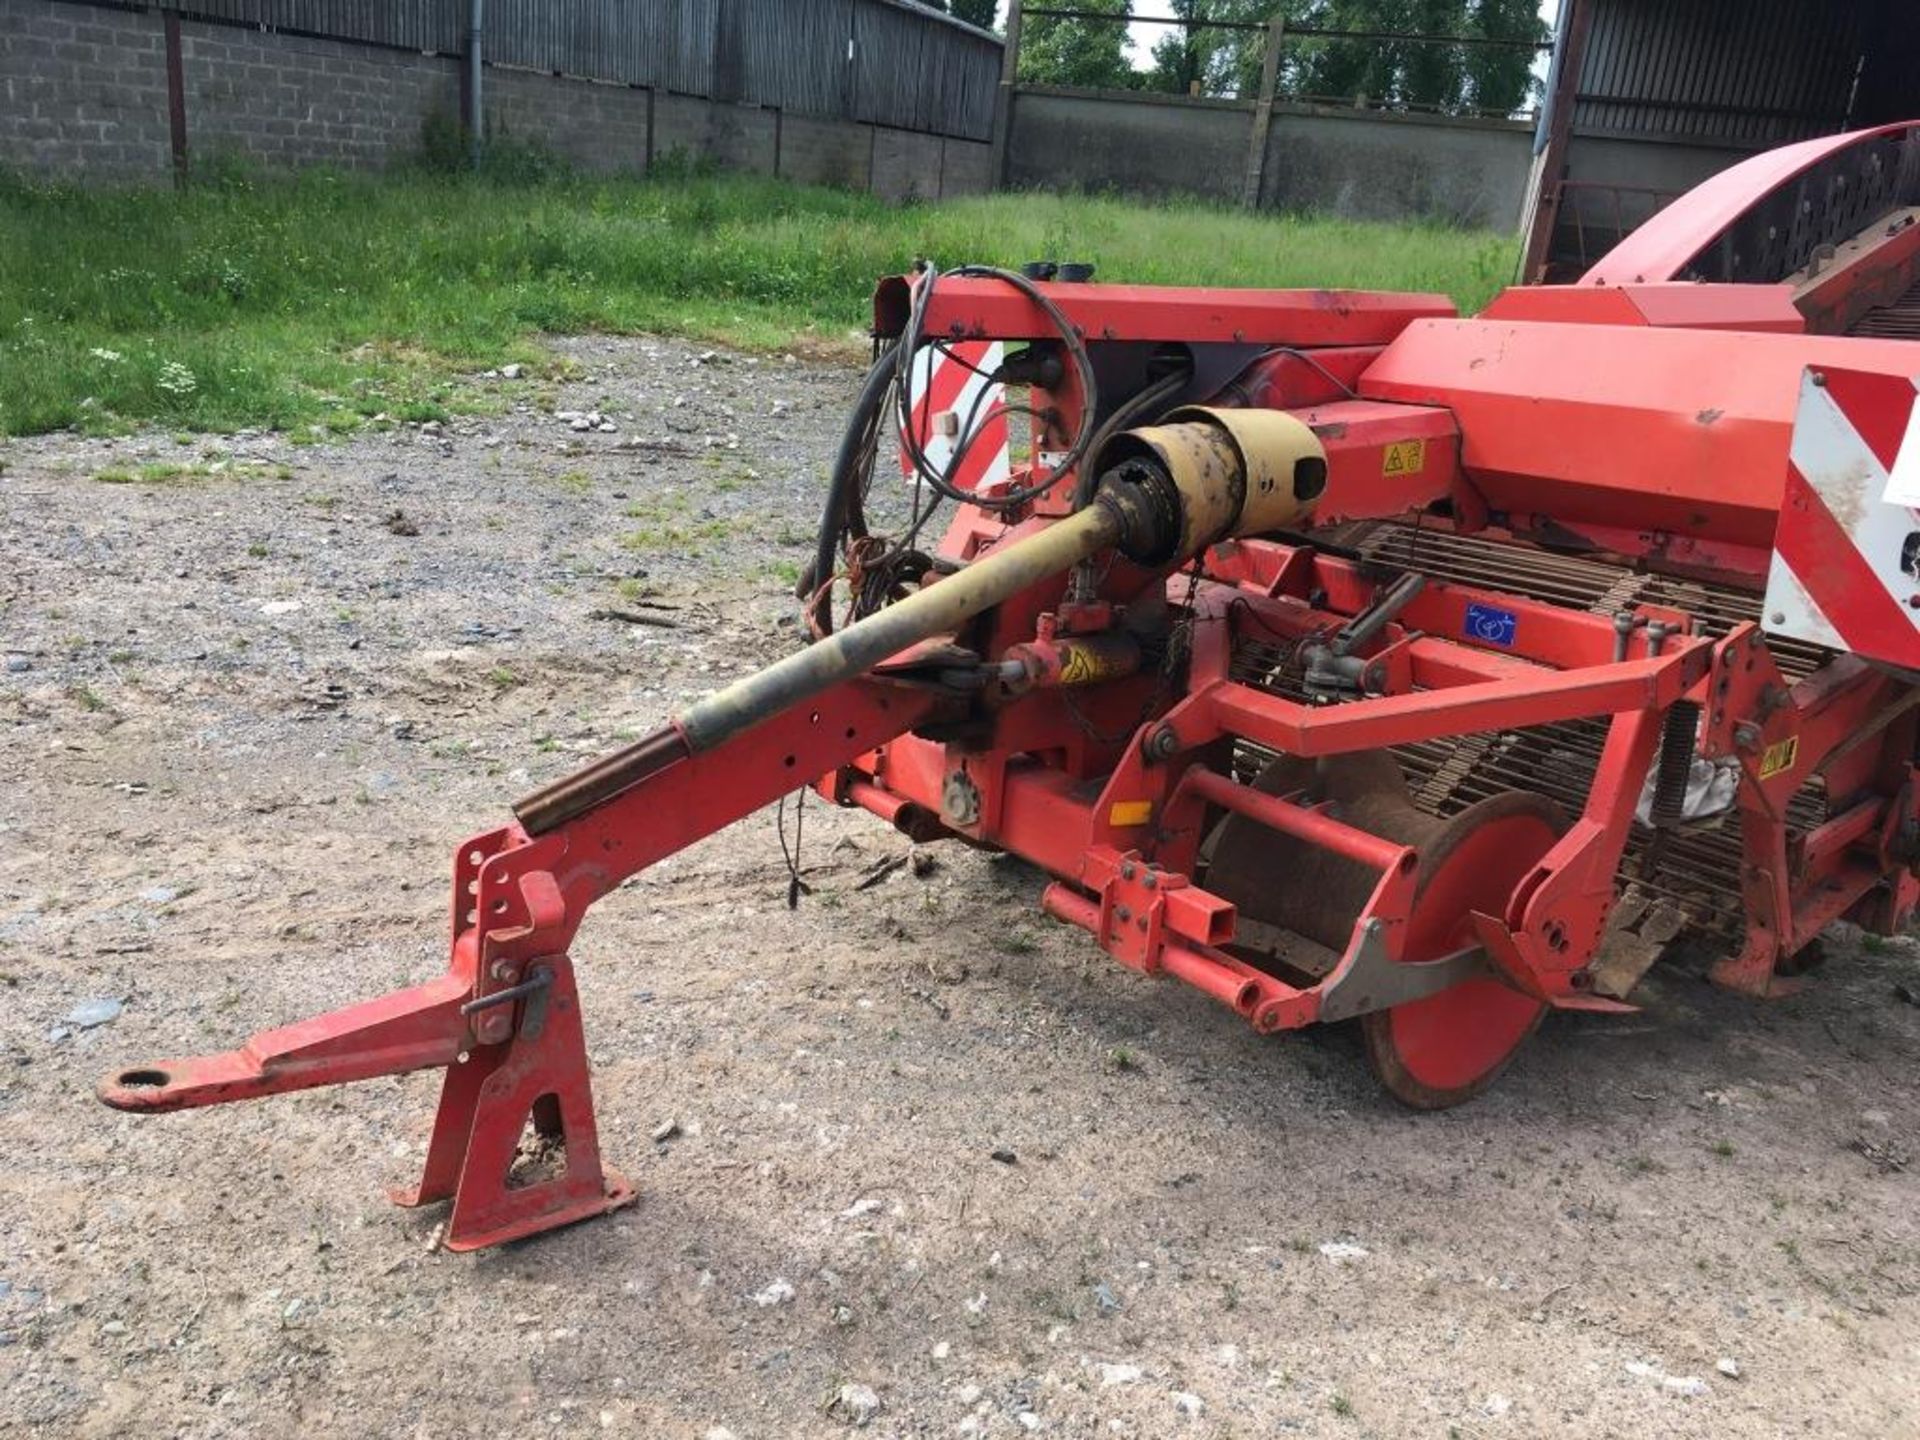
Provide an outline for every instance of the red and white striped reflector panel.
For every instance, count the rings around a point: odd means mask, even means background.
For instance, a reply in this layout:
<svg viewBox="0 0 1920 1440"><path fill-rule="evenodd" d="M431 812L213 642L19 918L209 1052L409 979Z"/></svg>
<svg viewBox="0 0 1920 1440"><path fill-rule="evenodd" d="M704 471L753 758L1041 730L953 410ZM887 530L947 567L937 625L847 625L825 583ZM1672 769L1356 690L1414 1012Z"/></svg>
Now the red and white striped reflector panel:
<svg viewBox="0 0 1920 1440"><path fill-rule="evenodd" d="M1828 370L1804 375L1763 615L1763 630L1772 635L1813 642L1899 667L1920 670L1920 413L1915 380L1881 374Z"/></svg>
<svg viewBox="0 0 1920 1440"><path fill-rule="evenodd" d="M1009 425L1004 411L1005 387L986 379L1003 361L1003 347L998 341L962 341L946 344L946 354L930 345L919 350L910 373L912 435L930 464L959 488L971 491L990 490L1010 480ZM958 472L948 473L970 418L979 438L967 448ZM911 479L914 468L902 447L902 473Z"/></svg>

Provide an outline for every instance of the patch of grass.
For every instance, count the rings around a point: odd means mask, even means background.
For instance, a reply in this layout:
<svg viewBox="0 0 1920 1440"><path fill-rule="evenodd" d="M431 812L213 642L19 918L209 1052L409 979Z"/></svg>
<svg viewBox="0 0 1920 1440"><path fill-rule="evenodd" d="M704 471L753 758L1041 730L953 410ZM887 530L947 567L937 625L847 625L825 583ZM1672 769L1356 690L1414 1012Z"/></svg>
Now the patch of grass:
<svg viewBox="0 0 1920 1440"><path fill-rule="evenodd" d="M1730 1158L1736 1153L1736 1149L1732 1142L1723 1139L1713 1142L1709 1148L1712 1154L1723 1159Z"/></svg>
<svg viewBox="0 0 1920 1440"><path fill-rule="evenodd" d="M1006 955L1015 956L1032 954L1040 949L1039 942L1030 931L1023 928L1014 927L989 933L988 939L993 948ZM793 579L798 578L797 571Z"/></svg>
<svg viewBox="0 0 1920 1440"><path fill-rule="evenodd" d="M706 544L725 539L740 528L738 522L716 518L710 520L688 521L665 521L644 525L620 537L619 544L628 550L642 552L677 550L698 555Z"/></svg>
<svg viewBox="0 0 1920 1440"><path fill-rule="evenodd" d="M170 462L147 462L132 470L122 467L112 467L97 472L94 477L97 483L124 485L137 484L160 485L209 479L259 477L291 478L292 470L289 466L256 461Z"/></svg>
<svg viewBox="0 0 1920 1440"><path fill-rule="evenodd" d="M629 504L623 512L627 518L642 522L636 529L620 537L622 547L635 552L675 551L698 555L707 544L723 540L750 528L753 522L750 517L697 517L690 514L688 501L685 495L670 493Z"/></svg>
<svg viewBox="0 0 1920 1440"><path fill-rule="evenodd" d="M508 391L461 377L516 359L543 376L557 374L534 340L539 333L667 331L755 348L797 347L856 356L874 277L902 271L920 254L946 267L968 260L1011 265L1068 248L1111 281L1221 286L1390 288L1448 293L1469 309L1483 303L1512 271L1511 238L1435 225L1386 225L1325 218L1257 216L1185 201L1154 206L1108 198L1013 193L901 207L862 195L746 176L673 174L644 179L472 177L410 172L382 177L311 171L287 179L228 174L184 190L92 191L0 176L0 435L74 427L103 434L150 422L180 433L263 425L291 431L305 443L370 424L443 418L497 404Z"/></svg>

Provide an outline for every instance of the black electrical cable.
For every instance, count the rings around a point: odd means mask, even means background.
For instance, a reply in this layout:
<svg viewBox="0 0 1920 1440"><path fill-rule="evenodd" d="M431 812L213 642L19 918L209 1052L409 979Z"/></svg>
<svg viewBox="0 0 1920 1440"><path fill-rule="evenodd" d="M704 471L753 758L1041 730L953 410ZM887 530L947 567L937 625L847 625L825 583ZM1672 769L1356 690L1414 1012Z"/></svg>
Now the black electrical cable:
<svg viewBox="0 0 1920 1440"><path fill-rule="evenodd" d="M937 492L922 506L921 493L927 488L924 477L916 472L910 524L897 544L864 564L867 581L860 596L855 597L854 618L861 618L881 608L907 569L912 568L915 582L930 566L931 560L914 549L920 533L942 504L943 496ZM991 385L979 386L959 431L970 438L980 433L981 421L980 408L991 392ZM963 449L953 458L955 468L967 452Z"/></svg>
<svg viewBox="0 0 1920 1440"><path fill-rule="evenodd" d="M914 550L920 533L944 501L937 491L923 502L922 495L928 488L923 475L915 472L909 526L896 544L864 559L862 591L852 598L851 618L859 620L883 607L904 578L917 582L931 564L930 558ZM972 436L979 433L981 407L991 393L991 384L978 387L960 429L962 434ZM991 381L986 371L967 365ZM963 449L955 458L955 464L966 455ZM960 364L968 363L953 356Z"/></svg>
<svg viewBox="0 0 1920 1440"><path fill-rule="evenodd" d="M1347 399L1358 399L1356 391L1309 352L1290 346L1276 346L1264 350L1247 361L1228 383L1221 387L1221 393L1239 389L1241 382L1252 368L1265 360L1278 356L1285 356L1299 361L1315 371ZM1239 391L1243 404L1249 397L1245 391Z"/></svg>
<svg viewBox="0 0 1920 1440"><path fill-rule="evenodd" d="M817 536L813 570L806 587L809 593L822 592L838 567L838 555L843 535L864 536L865 530L862 490L871 467L885 410L887 394L897 375L895 356L888 350L875 359L857 398L830 475L828 492ZM832 629L830 606L822 602L812 618L824 633Z"/></svg>
<svg viewBox="0 0 1920 1440"><path fill-rule="evenodd" d="M923 263L904 330L890 350L878 350L848 423L830 478L810 573L800 588L810 598L808 619L818 635L832 631L831 586L844 542L866 538L863 492L869 482L890 387L895 393L902 452L912 471L916 491L910 525L901 542L864 561L865 582L852 604L856 616L879 608L907 568L921 560L911 547L944 499L997 511L1015 508L1046 492L1090 451L1097 434L1097 381L1083 339L1066 315L1026 277L993 267L968 265L947 273L952 276L996 278L1022 292L1049 319L1073 365L1083 404L1080 428L1068 450L1046 475L1017 490L987 497L955 485L949 477L958 473L986 430L979 410L1005 367L989 372L951 352L943 340L922 341L924 314L941 273ZM978 388L946 467L936 467L927 456L914 425L912 367L923 343L991 383ZM1020 414L1038 417L1031 404L1002 402L990 415L1007 418ZM924 507L918 501L922 488L934 492Z"/></svg>
<svg viewBox="0 0 1920 1440"><path fill-rule="evenodd" d="M940 341L933 341L930 346L945 359L991 382L996 378L995 372L991 372L973 363L953 350L946 344Z"/></svg>
<svg viewBox="0 0 1920 1440"><path fill-rule="evenodd" d="M1097 380L1082 337L1060 308L1026 277L997 267L966 265L945 273L945 278L993 278L1020 290L1047 318L1067 353L1079 384L1082 413L1078 434L1058 463L1026 486L996 496L982 497L952 484L947 476L956 473L979 433L963 434L944 471L935 467L926 455L914 425L911 368L920 347L926 309L942 274L929 265L923 267L896 354L899 366L898 403L903 454L937 494L959 503L970 503L989 510L1007 510L1023 505L1047 491L1086 454L1093 439L1097 409ZM1015 404L1004 407L1005 414L1036 414L1030 406Z"/></svg>

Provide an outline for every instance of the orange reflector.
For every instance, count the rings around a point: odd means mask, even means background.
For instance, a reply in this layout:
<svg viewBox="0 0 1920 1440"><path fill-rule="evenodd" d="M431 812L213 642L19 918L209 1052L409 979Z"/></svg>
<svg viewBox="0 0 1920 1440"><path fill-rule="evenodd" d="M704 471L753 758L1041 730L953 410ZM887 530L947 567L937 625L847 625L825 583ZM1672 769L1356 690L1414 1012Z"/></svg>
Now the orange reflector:
<svg viewBox="0 0 1920 1440"><path fill-rule="evenodd" d="M1144 826L1152 817L1153 805L1152 800L1118 801L1111 806L1108 823L1115 828Z"/></svg>

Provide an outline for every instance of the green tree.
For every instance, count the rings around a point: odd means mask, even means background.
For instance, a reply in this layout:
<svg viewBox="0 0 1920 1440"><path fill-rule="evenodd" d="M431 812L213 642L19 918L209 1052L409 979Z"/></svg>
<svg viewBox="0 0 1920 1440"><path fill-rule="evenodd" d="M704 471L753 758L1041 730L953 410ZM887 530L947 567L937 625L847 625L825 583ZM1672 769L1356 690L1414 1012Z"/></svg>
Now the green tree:
<svg viewBox="0 0 1920 1440"><path fill-rule="evenodd" d="M998 7L998 0L916 0L919 4L944 13L949 13L958 19L982 29L993 29Z"/></svg>
<svg viewBox="0 0 1920 1440"><path fill-rule="evenodd" d="M1149 83L1156 89L1179 94L1189 93L1196 81L1203 95L1252 97L1257 91L1266 36L1259 30L1220 30L1202 22L1227 22L1263 26L1277 11L1287 9L1282 0L1164 0L1156 8L1187 23L1181 29L1168 31L1155 42L1151 51L1154 64Z"/></svg>
<svg viewBox="0 0 1920 1440"><path fill-rule="evenodd" d="M1473 47L1467 51L1465 68L1468 103L1477 110L1508 114L1541 97L1544 83L1533 74L1536 52L1508 47ZM1551 30L1539 17L1537 0L1477 0L1471 5L1467 33L1496 38L1510 38L1542 43L1551 38Z"/></svg>
<svg viewBox="0 0 1920 1440"><path fill-rule="evenodd" d="M1113 15L1115 20L1031 16L1024 21L1019 58L1019 78L1030 83L1096 88L1136 88L1141 78L1127 58L1131 45L1125 21L1130 9L1129 0L1077 0L1073 8Z"/></svg>
<svg viewBox="0 0 1920 1440"><path fill-rule="evenodd" d="M1205 21L1262 24L1278 12L1291 28L1438 36L1452 35L1535 41L1547 38L1534 0L1164 0L1161 7L1188 23L1162 37L1153 48L1155 88L1183 94L1197 81L1202 94L1251 96L1257 92L1265 40L1261 31L1213 29ZM1517 47L1454 45L1408 40L1321 40L1300 36L1285 44L1279 74L1280 96L1341 101L1364 95L1371 103L1458 112L1471 109L1505 114L1521 107L1539 88L1532 75L1533 52Z"/></svg>
<svg viewBox="0 0 1920 1440"><path fill-rule="evenodd" d="M1371 102L1456 113L1469 110L1508 113L1520 108L1538 89L1531 73L1534 53L1524 48L1358 40L1309 42L1291 48L1285 73L1287 93L1339 101L1364 94ZM1289 17L1303 27L1425 35L1478 36L1536 42L1548 37L1533 0L1304 0Z"/></svg>

